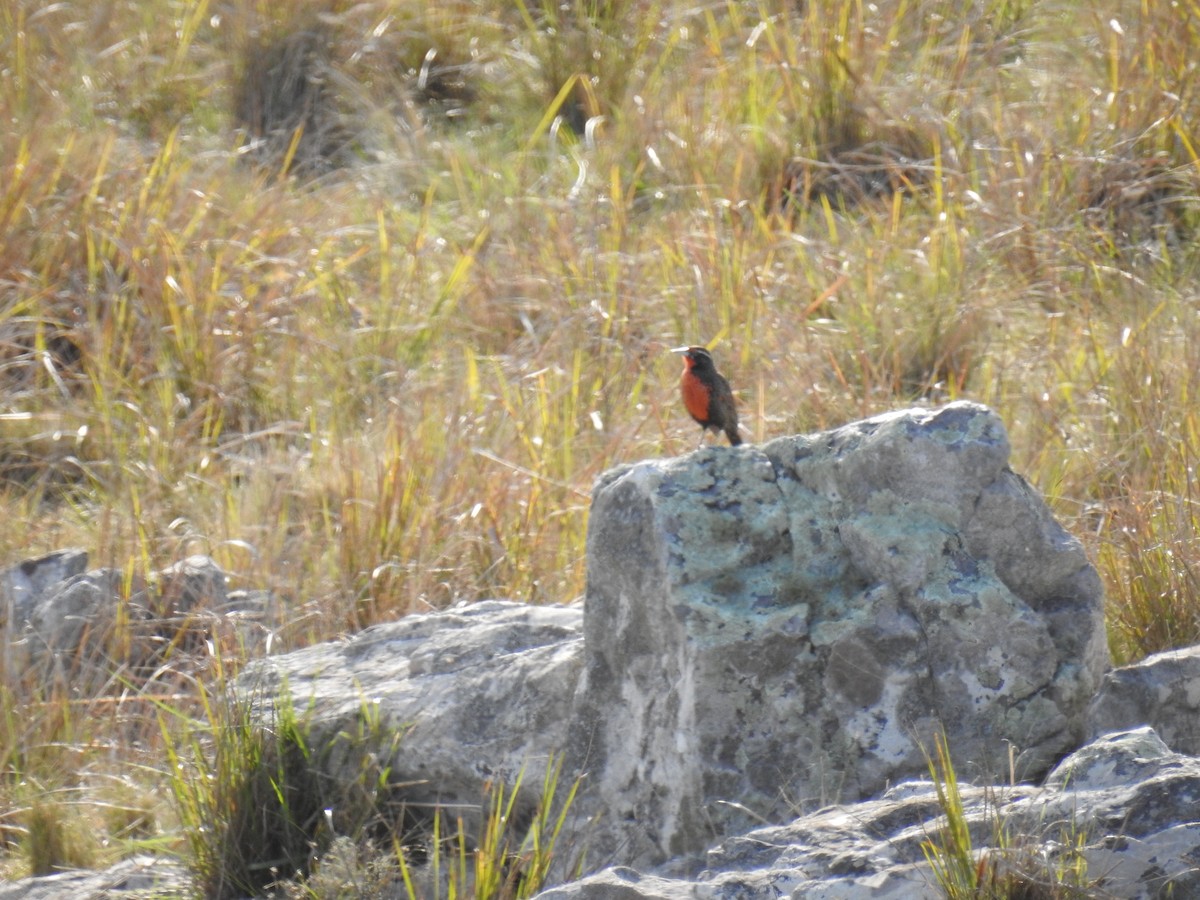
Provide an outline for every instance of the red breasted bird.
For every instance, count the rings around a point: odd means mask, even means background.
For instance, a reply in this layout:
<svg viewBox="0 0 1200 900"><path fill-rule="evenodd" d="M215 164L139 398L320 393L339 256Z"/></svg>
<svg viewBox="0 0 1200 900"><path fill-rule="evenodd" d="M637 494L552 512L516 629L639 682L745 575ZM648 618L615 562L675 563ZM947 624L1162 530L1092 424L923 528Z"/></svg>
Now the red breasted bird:
<svg viewBox="0 0 1200 900"><path fill-rule="evenodd" d="M732 446L742 444L738 431L738 422L735 401L728 382L716 369L711 355L706 348L698 346L676 348L672 352L683 353L684 368L680 381L681 394L687 411L702 428L701 437L702 442L706 430L724 431Z"/></svg>

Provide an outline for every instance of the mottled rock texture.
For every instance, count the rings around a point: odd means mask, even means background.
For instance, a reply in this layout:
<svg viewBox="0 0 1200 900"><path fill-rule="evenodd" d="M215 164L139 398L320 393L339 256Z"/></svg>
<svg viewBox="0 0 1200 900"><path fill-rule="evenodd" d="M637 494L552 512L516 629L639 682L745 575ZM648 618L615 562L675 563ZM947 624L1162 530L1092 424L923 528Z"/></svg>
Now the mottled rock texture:
<svg viewBox="0 0 1200 900"><path fill-rule="evenodd" d="M943 727L962 776L1007 780L1011 760L1018 778L1039 776L1083 740L1085 709L1108 663L1100 581L1079 543L1058 525L1039 496L1008 468L1009 444L1000 418L982 406L957 402L941 409L898 411L819 434L781 438L759 447L710 448L676 459L647 461L608 472L595 488L589 529L584 664L571 731L573 764L590 772L590 784L606 814L598 846L618 860L652 862L701 850L716 836L747 831L757 817L782 822L804 808L878 795L889 784L921 774L935 731Z"/></svg>
<svg viewBox="0 0 1200 900"><path fill-rule="evenodd" d="M976 857L989 856L1002 871L1017 872L1028 891L1010 896L1119 898L1123 900L1155 900L1166 897L1200 897L1200 827L1193 818L1200 789L1200 759L1172 753L1150 728L1105 736L1064 759L1041 788L960 785L962 804ZM945 821L934 784L922 781L902 783L875 800L829 807L781 825L765 827L723 841L707 853L702 870L686 876L655 874L617 866L539 895L539 900L777 900L937 900L944 896L921 845L936 838ZM1067 884L1057 894L1047 886Z"/></svg>

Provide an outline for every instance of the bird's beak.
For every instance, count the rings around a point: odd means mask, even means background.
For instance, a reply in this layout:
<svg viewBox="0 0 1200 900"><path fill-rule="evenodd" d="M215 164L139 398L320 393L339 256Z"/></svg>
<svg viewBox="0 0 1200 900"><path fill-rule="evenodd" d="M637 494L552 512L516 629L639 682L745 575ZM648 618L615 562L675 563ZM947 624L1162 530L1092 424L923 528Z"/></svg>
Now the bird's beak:
<svg viewBox="0 0 1200 900"><path fill-rule="evenodd" d="M683 347L671 348L669 352L676 353L685 353L691 348L688 346L681 346Z"/></svg>

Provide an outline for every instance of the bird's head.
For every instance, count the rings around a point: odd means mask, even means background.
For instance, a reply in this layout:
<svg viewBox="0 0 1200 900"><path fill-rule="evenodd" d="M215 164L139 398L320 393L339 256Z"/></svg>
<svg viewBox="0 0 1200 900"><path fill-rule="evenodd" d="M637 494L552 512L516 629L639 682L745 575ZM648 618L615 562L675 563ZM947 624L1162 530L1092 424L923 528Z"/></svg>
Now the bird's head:
<svg viewBox="0 0 1200 900"><path fill-rule="evenodd" d="M701 346L687 346L671 349L673 353L682 353L686 369L690 370L695 369L702 370L714 368L712 356L709 351Z"/></svg>

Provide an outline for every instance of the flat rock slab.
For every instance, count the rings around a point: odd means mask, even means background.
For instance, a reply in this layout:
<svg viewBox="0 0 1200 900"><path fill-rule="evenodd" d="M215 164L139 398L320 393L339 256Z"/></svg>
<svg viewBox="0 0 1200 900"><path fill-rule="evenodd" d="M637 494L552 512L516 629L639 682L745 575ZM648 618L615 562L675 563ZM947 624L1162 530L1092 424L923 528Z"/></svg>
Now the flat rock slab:
<svg viewBox="0 0 1200 900"><path fill-rule="evenodd" d="M1150 728L1104 736L1066 758L1050 775L1044 788L959 786L976 856L991 849L996 860L1012 860L1029 871L1029 860L1043 860L1045 868L1031 870L1046 882L1053 878L1063 848L1079 845L1086 896L1131 900L1200 896L1200 825L1193 821L1200 784L1200 759L1173 753ZM922 848L945 823L933 783L924 781L900 784L876 800L830 807L781 825L760 828L718 844L705 855L702 870L687 876L655 874L617 866L537 895L540 900L772 900L782 897L810 900L933 900L944 897ZM1008 848L995 848L996 827L1003 825L1010 840ZM1053 896L1034 890L1031 896Z"/></svg>
<svg viewBox="0 0 1200 900"><path fill-rule="evenodd" d="M47 876L27 878L0 884L0 900L117 900L163 900L193 897L196 891L187 868L176 860L144 855L140 855L122 861L105 870L87 870L69 871Z"/></svg>
<svg viewBox="0 0 1200 900"><path fill-rule="evenodd" d="M267 710L281 697L288 697L310 730L313 745L334 743L341 734L362 734L367 723L384 735L391 731L404 732L392 758L380 761L395 782L411 785L406 793L412 802L476 805L483 800L486 783L499 778L511 784L523 773L525 782L540 785L550 755L565 747L571 702L581 665L582 614L578 606L537 606L501 601L486 601L436 614L410 616L395 622L373 626L345 641L325 643L255 663L238 679L239 692L256 697ZM352 783L357 771L341 773ZM389 746L386 741L373 750L383 753Z"/></svg>

